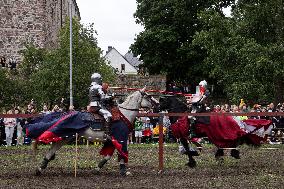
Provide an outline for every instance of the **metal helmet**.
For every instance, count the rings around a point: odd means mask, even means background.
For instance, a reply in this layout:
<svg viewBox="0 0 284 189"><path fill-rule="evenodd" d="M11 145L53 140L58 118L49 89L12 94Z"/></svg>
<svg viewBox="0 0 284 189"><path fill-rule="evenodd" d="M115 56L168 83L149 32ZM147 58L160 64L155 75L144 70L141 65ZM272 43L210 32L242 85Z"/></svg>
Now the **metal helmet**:
<svg viewBox="0 0 284 189"><path fill-rule="evenodd" d="M207 82L204 80L202 80L199 84L199 86L201 86L205 88L207 88Z"/></svg>
<svg viewBox="0 0 284 189"><path fill-rule="evenodd" d="M102 78L100 74L98 73L93 73L91 77L91 81L93 82L97 82L95 83L102 85Z"/></svg>

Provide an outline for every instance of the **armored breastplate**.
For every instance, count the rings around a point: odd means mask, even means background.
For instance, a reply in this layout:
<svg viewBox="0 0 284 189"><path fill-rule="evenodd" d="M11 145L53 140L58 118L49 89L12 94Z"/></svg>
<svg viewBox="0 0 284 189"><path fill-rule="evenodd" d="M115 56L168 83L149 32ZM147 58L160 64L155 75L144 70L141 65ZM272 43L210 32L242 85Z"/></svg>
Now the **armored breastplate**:
<svg viewBox="0 0 284 189"><path fill-rule="evenodd" d="M90 102L100 101L100 96L98 91L98 87L96 85L92 85L89 91L89 98Z"/></svg>

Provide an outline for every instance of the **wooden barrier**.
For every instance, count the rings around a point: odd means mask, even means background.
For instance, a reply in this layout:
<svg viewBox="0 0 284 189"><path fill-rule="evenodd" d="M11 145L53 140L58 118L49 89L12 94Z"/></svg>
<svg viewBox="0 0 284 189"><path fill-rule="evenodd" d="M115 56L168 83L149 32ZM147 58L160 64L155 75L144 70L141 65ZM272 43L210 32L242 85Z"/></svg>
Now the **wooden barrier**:
<svg viewBox="0 0 284 189"><path fill-rule="evenodd" d="M284 112L259 112L239 113L225 113L221 112L219 113L213 112L210 112L206 113L139 113L137 117L155 117L159 118L159 152L158 159L159 163L158 167L159 173L162 173L164 168L163 145L164 141L163 140L163 120L164 116L174 116L178 117L183 116L196 116L194 117L203 116L266 116L270 117L279 116L284 116ZM30 118L39 116L41 114L0 114L0 118ZM76 169L75 171L75 178L76 176Z"/></svg>

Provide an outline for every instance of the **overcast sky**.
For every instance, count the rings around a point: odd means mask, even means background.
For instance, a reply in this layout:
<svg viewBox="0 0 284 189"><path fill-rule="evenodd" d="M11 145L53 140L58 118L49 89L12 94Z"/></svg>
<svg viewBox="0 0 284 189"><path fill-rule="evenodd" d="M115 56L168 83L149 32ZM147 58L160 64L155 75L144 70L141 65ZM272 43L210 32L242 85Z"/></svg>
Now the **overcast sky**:
<svg viewBox="0 0 284 189"><path fill-rule="evenodd" d="M135 35L139 34L139 32L143 30L143 26L135 24L135 19L133 16L136 10L136 0L76 0L80 11L81 19L82 24L93 23L96 31L97 29L98 35L98 44L104 52L106 51L108 46L113 46L123 55L127 52L130 46L134 41Z"/></svg>

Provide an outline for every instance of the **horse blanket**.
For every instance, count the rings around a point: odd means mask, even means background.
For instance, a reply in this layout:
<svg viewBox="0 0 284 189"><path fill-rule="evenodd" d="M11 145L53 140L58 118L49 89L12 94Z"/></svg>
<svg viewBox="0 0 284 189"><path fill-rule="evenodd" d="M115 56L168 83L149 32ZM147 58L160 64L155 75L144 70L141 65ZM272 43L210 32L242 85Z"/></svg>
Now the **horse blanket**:
<svg viewBox="0 0 284 189"><path fill-rule="evenodd" d="M207 136L209 140L219 148L225 148L236 147L238 144L243 143L256 145L260 145L260 143L266 140L267 135L271 129L272 122L270 120L258 119L250 119L241 121L237 118L232 116L210 116L209 123L203 121L199 122L197 118L195 125L194 123L193 127L195 128L190 128L187 117L182 117L175 123L171 125L173 134L176 138L187 137L189 134L189 130L194 130L195 134L199 136Z"/></svg>
<svg viewBox="0 0 284 189"><path fill-rule="evenodd" d="M67 113L57 112L41 116L34 119L28 124L24 126L26 132L26 136L28 137L44 143L56 142L72 137L74 138L75 134L80 132L87 127L92 126L97 123L91 113L87 112L72 111ZM124 158L127 163L128 158L127 143L129 131L128 125L130 124L120 120L114 120L111 125L111 134L112 140L105 143L100 153L103 155L112 155L115 149L117 149L119 153L121 158ZM102 124L98 124L97 127L99 128Z"/></svg>

